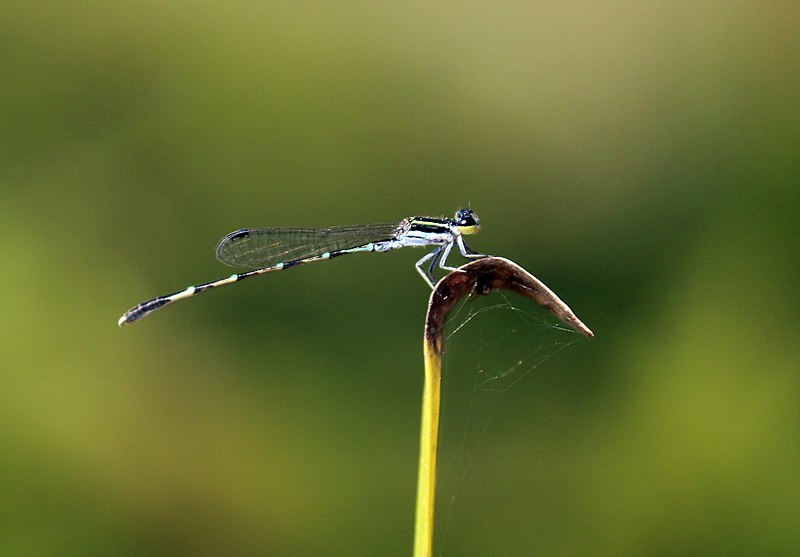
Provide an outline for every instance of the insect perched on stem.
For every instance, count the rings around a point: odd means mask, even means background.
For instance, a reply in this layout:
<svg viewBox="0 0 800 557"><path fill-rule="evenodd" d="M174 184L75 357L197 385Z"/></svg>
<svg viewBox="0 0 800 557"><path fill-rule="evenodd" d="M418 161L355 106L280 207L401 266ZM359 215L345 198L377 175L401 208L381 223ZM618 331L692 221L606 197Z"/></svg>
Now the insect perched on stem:
<svg viewBox="0 0 800 557"><path fill-rule="evenodd" d="M473 259L485 256L471 250L464 241L463 236L477 233L480 227L477 215L469 207L456 211L454 218L409 217L400 222L318 228L272 228L240 229L225 236L216 247L216 258L226 265L255 268L250 271L234 274L228 277L188 287L183 290L146 301L126 311L118 322L119 326L136 321L173 302L191 297L216 287L232 284L253 276L358 252L382 252L399 248L436 246L434 250L423 257L416 263L417 270L430 287L434 287L433 271L437 264L441 269L451 271L456 269L445 264L454 244L464 257Z"/></svg>

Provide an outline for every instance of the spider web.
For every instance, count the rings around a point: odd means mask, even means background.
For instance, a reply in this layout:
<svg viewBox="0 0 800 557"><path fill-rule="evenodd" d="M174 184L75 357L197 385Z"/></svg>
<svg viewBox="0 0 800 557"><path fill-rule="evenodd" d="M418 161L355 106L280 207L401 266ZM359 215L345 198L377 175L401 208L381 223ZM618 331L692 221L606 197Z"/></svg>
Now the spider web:
<svg viewBox="0 0 800 557"><path fill-rule="evenodd" d="M455 308L448 322L443 354L441 419L439 442L437 489L437 526L434 541L434 556L445 557L449 532L458 520L457 515L471 510L459 508L458 504L465 487L471 488L471 471L476 457L492 432L513 427L536 427L535 420L527 424L494 422L504 397L512 389L536 389L536 379L542 380L559 371L556 361L548 362L557 354L585 338L529 299L495 290L490 295L467 298ZM533 387L526 385L525 379L529 379Z"/></svg>

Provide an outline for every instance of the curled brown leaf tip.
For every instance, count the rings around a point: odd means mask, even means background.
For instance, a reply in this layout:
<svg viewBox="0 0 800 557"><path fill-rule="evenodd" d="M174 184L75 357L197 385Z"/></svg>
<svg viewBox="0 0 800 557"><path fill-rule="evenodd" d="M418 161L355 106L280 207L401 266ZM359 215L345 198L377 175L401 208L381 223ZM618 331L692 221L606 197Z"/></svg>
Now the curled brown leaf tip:
<svg viewBox="0 0 800 557"><path fill-rule="evenodd" d="M436 353L441 353L442 333L446 319L454 306L463 298L472 294L485 295L496 289L511 290L534 300L537 304L546 308L565 324L588 338L594 337L593 333L556 294L537 278L515 263L505 258L489 256L468 263L447 275L438 282L430 298L426 320L425 333L426 341L433 346Z"/></svg>

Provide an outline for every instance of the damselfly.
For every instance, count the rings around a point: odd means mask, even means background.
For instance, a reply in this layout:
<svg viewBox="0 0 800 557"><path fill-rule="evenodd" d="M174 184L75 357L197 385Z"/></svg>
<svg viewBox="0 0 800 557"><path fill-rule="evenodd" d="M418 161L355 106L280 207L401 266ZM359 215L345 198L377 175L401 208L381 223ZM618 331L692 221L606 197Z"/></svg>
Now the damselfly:
<svg viewBox="0 0 800 557"><path fill-rule="evenodd" d="M463 236L477 233L480 227L477 215L468 208L458 210L453 218L408 217L399 223L386 223L319 228L275 228L241 229L227 235L217 244L216 257L220 262L233 266L256 268L250 271L234 274L226 278L191 286L183 290L144 302L128 310L118 321L119 326L133 322L173 302L191 297L213 288L235 283L250 277L307 263L334 258L346 254L360 252L381 252L409 246L418 247L437 246L434 250L423 257L416 263L416 268L428 285L434 287L433 271L438 262L440 269L453 271L455 267L447 266L446 262L454 243L465 258L479 258L485 256L470 249L464 241Z"/></svg>

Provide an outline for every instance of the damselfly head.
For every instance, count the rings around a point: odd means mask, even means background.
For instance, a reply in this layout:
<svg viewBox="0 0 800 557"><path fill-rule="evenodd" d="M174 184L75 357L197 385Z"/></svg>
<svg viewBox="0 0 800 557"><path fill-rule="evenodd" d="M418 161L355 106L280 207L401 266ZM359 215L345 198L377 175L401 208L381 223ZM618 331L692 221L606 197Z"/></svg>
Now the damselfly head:
<svg viewBox="0 0 800 557"><path fill-rule="evenodd" d="M478 216L469 208L463 208L455 212L455 223L460 233L464 235L469 235L477 233L479 231L480 227Z"/></svg>

